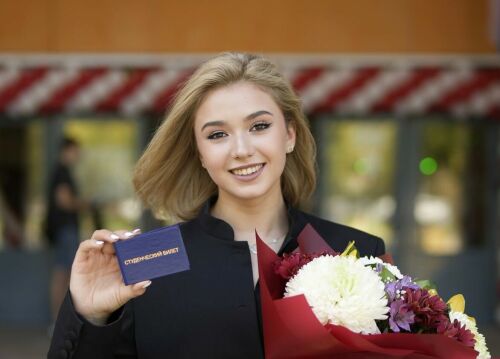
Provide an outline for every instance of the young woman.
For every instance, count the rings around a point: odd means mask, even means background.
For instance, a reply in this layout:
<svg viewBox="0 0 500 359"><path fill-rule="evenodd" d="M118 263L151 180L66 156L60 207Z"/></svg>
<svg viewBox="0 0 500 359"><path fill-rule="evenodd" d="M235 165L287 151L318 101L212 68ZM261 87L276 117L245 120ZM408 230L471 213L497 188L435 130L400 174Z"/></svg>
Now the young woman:
<svg viewBox="0 0 500 359"><path fill-rule="evenodd" d="M315 188L315 144L297 98L290 85L267 59L253 55L226 53L202 64L179 92L167 117L156 133L137 165L134 176L136 190L142 201L160 217L174 217L182 220L180 227L191 267L189 271L127 286L123 284L112 243L136 235L139 230L129 232L101 230L80 245L72 268L70 288L60 312L48 357L97 358L263 358L263 348L260 319L255 231L279 254L292 251L297 247L296 237L307 223L311 223L336 251L342 251L350 240L355 240L361 255L384 255L384 245L381 239L351 228L327 221L300 211Z"/></svg>

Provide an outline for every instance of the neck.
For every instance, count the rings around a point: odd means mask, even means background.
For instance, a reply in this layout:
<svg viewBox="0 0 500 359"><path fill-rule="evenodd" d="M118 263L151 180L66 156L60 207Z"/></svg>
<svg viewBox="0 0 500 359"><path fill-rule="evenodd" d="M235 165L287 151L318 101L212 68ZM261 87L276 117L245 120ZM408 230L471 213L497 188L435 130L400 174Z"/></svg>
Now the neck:
<svg viewBox="0 0 500 359"><path fill-rule="evenodd" d="M229 223L233 229L235 236L235 240L244 241L255 242L255 230L263 240L270 240L283 237L288 232L288 219L286 206L280 190L274 194L269 194L260 198L256 198L249 200L242 200L220 193L216 203L212 209L212 215Z"/></svg>

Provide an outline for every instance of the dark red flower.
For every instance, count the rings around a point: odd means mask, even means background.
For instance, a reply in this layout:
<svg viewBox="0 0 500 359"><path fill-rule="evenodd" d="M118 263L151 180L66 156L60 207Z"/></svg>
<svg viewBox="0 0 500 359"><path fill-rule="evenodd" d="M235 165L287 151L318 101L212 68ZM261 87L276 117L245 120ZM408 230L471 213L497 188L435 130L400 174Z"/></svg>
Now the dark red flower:
<svg viewBox="0 0 500 359"><path fill-rule="evenodd" d="M426 289L419 289L405 288L404 301L410 309L415 315L415 321L416 327L424 330L434 332L440 324L448 320L447 313L447 304L437 295L430 295Z"/></svg>
<svg viewBox="0 0 500 359"><path fill-rule="evenodd" d="M300 253L293 253L289 254L285 253L282 258L279 259L274 262L274 272L279 275L283 278L287 280L294 276L298 271L301 267L310 262L313 259L308 255Z"/></svg>
<svg viewBox="0 0 500 359"><path fill-rule="evenodd" d="M465 325L461 326L461 323L456 319L452 322L448 321L440 323L437 328L437 333L442 334L463 343L465 345L473 348L475 343L474 336L470 330L466 329Z"/></svg>
<svg viewBox="0 0 500 359"><path fill-rule="evenodd" d="M304 254L296 252L289 254L286 253L280 258L273 263L274 271L276 274L287 280L291 278L305 265L314 259L323 255L338 255L337 252L332 251L330 252L325 252L318 254Z"/></svg>

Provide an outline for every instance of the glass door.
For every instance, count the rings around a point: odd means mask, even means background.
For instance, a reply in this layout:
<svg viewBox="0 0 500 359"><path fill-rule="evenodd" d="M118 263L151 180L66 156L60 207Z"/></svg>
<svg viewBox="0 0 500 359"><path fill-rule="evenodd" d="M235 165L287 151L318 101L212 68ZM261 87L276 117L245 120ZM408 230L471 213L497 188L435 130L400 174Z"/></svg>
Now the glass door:
<svg viewBox="0 0 500 359"><path fill-rule="evenodd" d="M411 191L414 199L411 204L411 212L406 213L412 217L406 220L407 226L402 229L400 260L403 269L420 278L429 278L438 285L440 295L446 299L457 293L463 293L466 299L466 308L481 324L492 323L495 303L496 260L495 241L491 215L497 211L492 194L492 180L497 170L491 161L495 148L495 126L484 121L472 120L464 122L438 118L417 119L408 136L414 138L407 143L415 148L401 151L414 154L408 161L411 167L406 175L402 174L400 187L410 184L407 189Z"/></svg>
<svg viewBox="0 0 500 359"><path fill-rule="evenodd" d="M321 215L336 222L351 226L383 238L387 248L390 252L394 241L394 232L392 221L396 204L393 188L394 184L395 157L397 128L395 122L387 119L370 119L369 121L360 119L323 119L320 123L319 153L320 183L319 191L321 200L320 209Z"/></svg>
<svg viewBox="0 0 500 359"><path fill-rule="evenodd" d="M317 195L319 212L325 218L369 232L383 238L388 252L392 253L401 270L418 278L427 278L437 283L440 294L446 299L457 292L465 295L468 308L480 322L492 323L495 304L496 254L498 205L497 196L498 161L495 155L498 150L498 124L484 121L461 121L437 118L417 119L346 118L324 117L313 123L318 143L320 182Z"/></svg>
<svg viewBox="0 0 500 359"><path fill-rule="evenodd" d="M99 120L85 119L70 119L65 121L63 130L66 135L76 139L81 145L81 159L75 170L75 174L80 188L81 196L92 204L90 210L83 213L81 233L81 238L87 238L96 228L123 229L132 229L138 227L141 214L141 208L135 197L131 181L133 168L139 154L139 129L136 121L124 119L104 119Z"/></svg>

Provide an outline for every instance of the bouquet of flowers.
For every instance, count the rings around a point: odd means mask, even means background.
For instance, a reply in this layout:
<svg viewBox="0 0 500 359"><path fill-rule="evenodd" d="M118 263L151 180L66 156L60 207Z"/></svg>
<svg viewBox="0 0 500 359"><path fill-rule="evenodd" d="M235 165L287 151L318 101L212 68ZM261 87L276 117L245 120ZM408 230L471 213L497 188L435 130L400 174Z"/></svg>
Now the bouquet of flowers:
<svg viewBox="0 0 500 359"><path fill-rule="evenodd" d="M268 359L287 358L431 358L490 358L484 337L478 332L474 319L464 314L464 297L458 294L446 303L429 281L416 281L400 272L397 267L379 258L358 256L353 242L342 254L334 252L311 226L307 225L298 237L299 249L280 258L257 236L258 259L263 322L265 355Z"/></svg>

